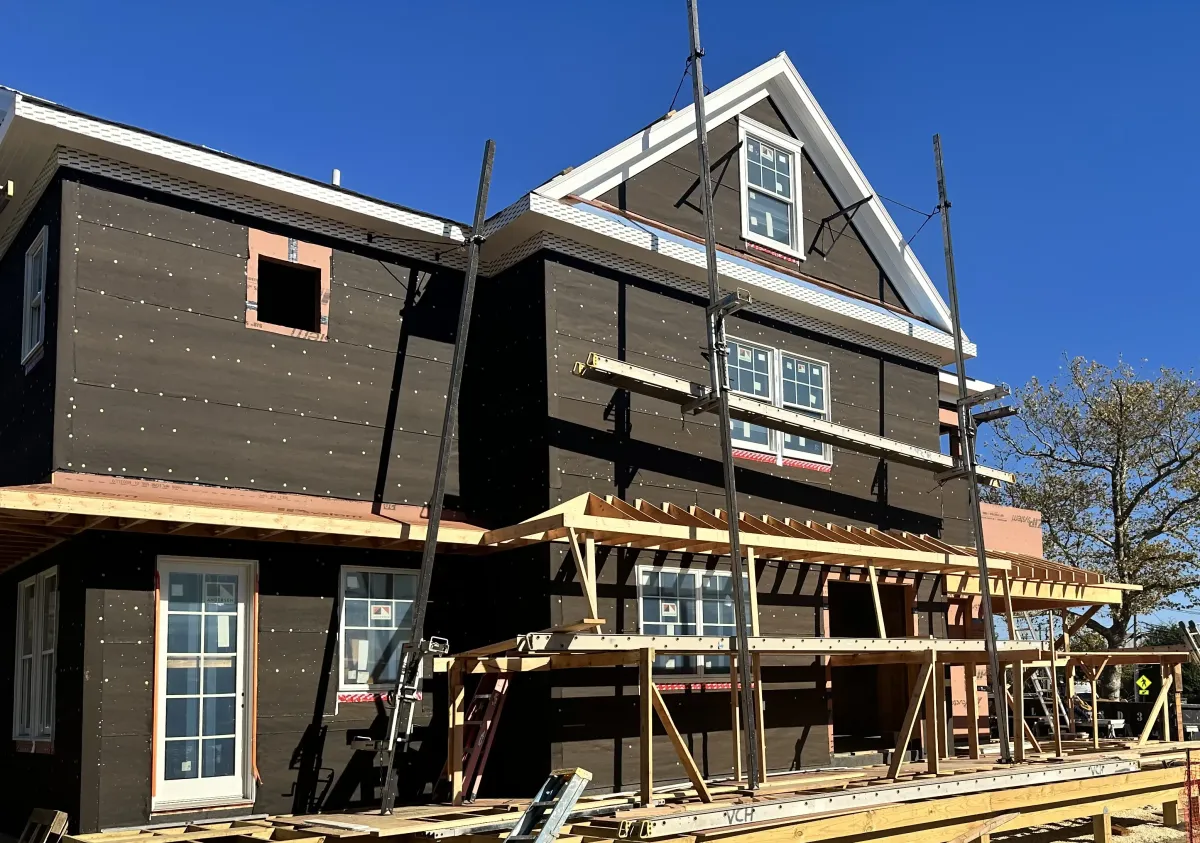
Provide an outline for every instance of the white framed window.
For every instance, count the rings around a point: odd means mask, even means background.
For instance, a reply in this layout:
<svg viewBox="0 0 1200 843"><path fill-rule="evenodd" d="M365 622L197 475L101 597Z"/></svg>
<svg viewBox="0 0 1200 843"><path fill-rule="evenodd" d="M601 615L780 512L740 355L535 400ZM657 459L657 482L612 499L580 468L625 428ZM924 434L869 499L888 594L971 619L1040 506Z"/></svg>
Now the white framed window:
<svg viewBox="0 0 1200 843"><path fill-rule="evenodd" d="M24 269L24 286L21 365L27 364L42 347L44 339L48 227L43 226L32 244L26 251Z"/></svg>
<svg viewBox="0 0 1200 843"><path fill-rule="evenodd" d="M738 121L741 156L741 172L742 238L801 260L805 258L801 244L802 213L799 177L802 145L798 140L740 115Z"/></svg>
<svg viewBox="0 0 1200 843"><path fill-rule="evenodd" d="M728 571L693 570L652 566L638 566L639 632L646 635L695 636L733 636L736 631L732 573ZM729 672L728 656L704 654L699 656L676 654L664 654L656 658L655 669L662 672L690 673L707 672ZM745 588L749 589L748 578L744 577ZM746 611L749 619L750 606L748 601Z"/></svg>
<svg viewBox="0 0 1200 843"><path fill-rule="evenodd" d="M55 705L55 678L58 605L57 568L51 568L18 584L16 620L17 620L13 737L18 740L49 741L53 740Z"/></svg>
<svg viewBox="0 0 1200 843"><path fill-rule="evenodd" d="M829 364L793 353L733 338L728 338L728 376L731 391L779 407L798 410L823 420L830 420ZM762 426L735 420L731 422L733 440L737 447L773 455L779 465L785 457L830 464L832 455L830 446L805 437L777 432Z"/></svg>
<svg viewBox="0 0 1200 843"><path fill-rule="evenodd" d="M252 671L253 636L251 603L255 565L253 561L159 556L155 690L155 785L152 808L158 810L179 807L232 804L254 799L249 724L254 709Z"/></svg>
<svg viewBox="0 0 1200 843"><path fill-rule="evenodd" d="M416 572L384 568L354 567L341 568L340 599L341 603L340 658L339 691L367 691L391 689L397 679L401 649L411 630L411 615L417 580Z"/></svg>

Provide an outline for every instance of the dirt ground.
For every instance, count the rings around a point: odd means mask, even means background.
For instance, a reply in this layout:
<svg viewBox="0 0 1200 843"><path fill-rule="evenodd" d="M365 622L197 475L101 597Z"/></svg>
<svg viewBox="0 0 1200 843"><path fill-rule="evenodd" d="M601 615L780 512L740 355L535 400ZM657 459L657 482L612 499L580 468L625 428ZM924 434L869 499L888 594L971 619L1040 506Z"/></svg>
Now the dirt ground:
<svg viewBox="0 0 1200 843"><path fill-rule="evenodd" d="M1112 815L1113 838L1124 843L1180 843L1188 838L1183 829L1163 828L1161 809L1146 809L1119 810ZM992 836L993 843L1064 843L1074 841L1090 843L1094 840L1091 819L1086 819L1034 827L1006 834L997 834Z"/></svg>

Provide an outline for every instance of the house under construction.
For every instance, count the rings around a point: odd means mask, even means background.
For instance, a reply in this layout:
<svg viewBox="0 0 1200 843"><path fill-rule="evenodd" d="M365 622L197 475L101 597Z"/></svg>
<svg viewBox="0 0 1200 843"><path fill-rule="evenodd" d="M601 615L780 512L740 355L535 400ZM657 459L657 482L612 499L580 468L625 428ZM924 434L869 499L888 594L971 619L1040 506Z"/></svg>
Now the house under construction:
<svg viewBox="0 0 1200 843"><path fill-rule="evenodd" d="M1163 664L1154 711L1140 734L1103 740L1067 700L1050 739L1014 720L1016 766L1002 765L992 736L978 568L965 478L952 476L958 437L951 314L897 226L787 56L782 54L705 97L721 282L753 299L727 321L741 549L747 564L751 674L766 785L745 789L735 648L735 606L719 430L713 415L682 413L707 382L705 255L693 108L684 108L519 198L487 221L435 574L427 629L450 640L452 653L432 660L401 776L401 810L378 817L380 767L355 739L382 736L413 601L466 266L468 226L5 89L0 100L0 320L0 579L16 622L0 625L0 648L9 647L12 737L0 750L7 791L0 823L16 830L33 804L66 811L72 835L109 842L452 835L504 832L551 769L584 767L593 779L566 834L585 840L950 839L1095 814L1102 839L1107 805L1174 804L1181 787L1179 677L1187 652L1076 652L1069 639L1091 615L1137 587L1047 559L1014 528L985 535L993 610L1015 628L1017 612L1054 613L1064 634L998 644L1016 712L1026 706L1028 672L1095 675L1108 664ZM981 466L981 482L1006 483L1006 473Z"/></svg>

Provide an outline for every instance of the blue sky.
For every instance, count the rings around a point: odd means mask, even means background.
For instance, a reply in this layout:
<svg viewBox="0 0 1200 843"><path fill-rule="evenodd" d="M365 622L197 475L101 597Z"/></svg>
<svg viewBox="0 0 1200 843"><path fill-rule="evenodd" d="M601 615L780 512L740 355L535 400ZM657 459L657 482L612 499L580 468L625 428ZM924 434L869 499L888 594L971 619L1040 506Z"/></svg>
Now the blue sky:
<svg viewBox="0 0 1200 843"><path fill-rule="evenodd" d="M718 86L786 49L879 193L923 209L936 204L930 137L937 130L944 138L965 327L983 351L971 374L1021 384L1031 375L1051 376L1067 353L1190 368L1195 357L1192 327L1200 292L1187 244L1195 242L1193 202L1200 180L1195 150L1200 121L1193 90L1200 71L1193 35L1200 30L1200 3L811 3L701 1L708 86ZM7 3L8 43L0 58L0 82L78 108L324 180L337 165L347 187L455 218L469 219L484 139L498 140L492 212L570 164L580 163L665 113L688 53L683 0L477 3L87 3ZM939 228L931 222L913 244L940 285L944 272ZM902 231L913 232L922 217L892 209Z"/></svg>

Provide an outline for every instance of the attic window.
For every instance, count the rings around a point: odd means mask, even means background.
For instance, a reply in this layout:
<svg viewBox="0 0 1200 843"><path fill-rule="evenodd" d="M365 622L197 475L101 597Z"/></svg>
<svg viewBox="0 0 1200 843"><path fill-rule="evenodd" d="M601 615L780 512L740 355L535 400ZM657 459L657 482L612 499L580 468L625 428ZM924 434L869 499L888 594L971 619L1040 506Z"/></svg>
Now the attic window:
<svg viewBox="0 0 1200 843"><path fill-rule="evenodd" d="M250 229L248 235L249 254L247 263L246 324L249 328L287 335L303 339L322 341L328 340L331 264L332 250L293 238Z"/></svg>
<svg viewBox="0 0 1200 843"><path fill-rule="evenodd" d="M743 117L739 117L742 173L741 186L742 210L742 236L748 242L796 259L803 259L800 241L802 222L799 183L799 168L802 146L799 141L775 130Z"/></svg>
<svg viewBox="0 0 1200 843"><path fill-rule="evenodd" d="M281 262L259 255L258 264L258 320L263 323L314 333L320 331L320 305L321 273L320 269L299 264Z"/></svg>

